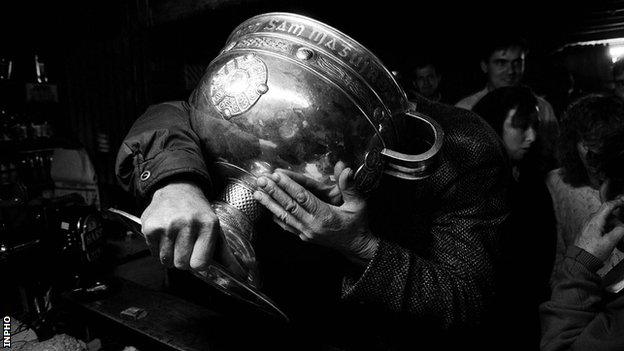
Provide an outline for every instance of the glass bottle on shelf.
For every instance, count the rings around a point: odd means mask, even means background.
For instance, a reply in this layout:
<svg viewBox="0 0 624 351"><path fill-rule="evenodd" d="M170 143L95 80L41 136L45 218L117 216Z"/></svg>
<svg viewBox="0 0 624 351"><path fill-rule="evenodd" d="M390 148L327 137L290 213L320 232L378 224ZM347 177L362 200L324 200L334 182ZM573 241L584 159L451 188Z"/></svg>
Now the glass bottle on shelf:
<svg viewBox="0 0 624 351"><path fill-rule="evenodd" d="M34 55L34 76L30 82L26 83L26 101L30 103L54 103L58 102L58 94L57 85L49 83L48 72L46 65L39 55Z"/></svg>
<svg viewBox="0 0 624 351"><path fill-rule="evenodd" d="M48 79L46 73L45 66L44 62L40 60L38 55L35 55L35 66L36 78L36 82L41 84L43 83L47 83Z"/></svg>
<svg viewBox="0 0 624 351"><path fill-rule="evenodd" d="M8 57L0 56L0 81L5 80L9 80L12 78L13 70L13 61Z"/></svg>
<svg viewBox="0 0 624 351"><path fill-rule="evenodd" d="M0 141L8 141L12 140L11 135L12 117L6 106L0 102Z"/></svg>

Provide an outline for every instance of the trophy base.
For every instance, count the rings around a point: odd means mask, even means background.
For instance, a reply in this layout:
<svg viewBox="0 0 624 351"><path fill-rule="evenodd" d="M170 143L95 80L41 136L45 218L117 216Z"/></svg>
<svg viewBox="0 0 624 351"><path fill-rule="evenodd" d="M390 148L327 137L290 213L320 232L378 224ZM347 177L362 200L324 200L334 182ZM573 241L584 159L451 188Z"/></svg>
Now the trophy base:
<svg viewBox="0 0 624 351"><path fill-rule="evenodd" d="M218 263L212 262L208 269L200 272L191 271L196 277L217 289L226 295L233 297L238 300L245 302L254 306L260 310L268 314L288 322L289 318L282 310L265 295L259 291L250 284L240 280L230 273Z"/></svg>
<svg viewBox="0 0 624 351"><path fill-rule="evenodd" d="M290 321L287 315L274 303L266 296L259 291L257 287L258 281L254 279L249 280L249 275L246 275L248 281L237 277L217 262L212 261L207 269L200 272L191 270L190 272L199 279L215 288L221 292L238 300L253 306L268 314L286 321ZM124 225L136 235L143 236L141 229L141 220L137 217L126 212L109 207L105 213L107 218L118 222ZM241 252L245 251L245 240L236 240L234 235L225 235L226 245L231 245L236 242L235 246Z"/></svg>

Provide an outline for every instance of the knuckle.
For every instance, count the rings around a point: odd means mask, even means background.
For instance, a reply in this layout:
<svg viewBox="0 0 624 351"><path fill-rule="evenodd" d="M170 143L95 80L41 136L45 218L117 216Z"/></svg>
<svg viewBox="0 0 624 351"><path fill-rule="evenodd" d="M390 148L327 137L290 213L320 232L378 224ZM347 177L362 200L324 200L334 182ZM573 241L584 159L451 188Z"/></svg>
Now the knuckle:
<svg viewBox="0 0 624 351"><path fill-rule="evenodd" d="M312 201L312 199L309 199L305 205L307 209L308 209L310 213L314 213L318 212L318 205L317 201Z"/></svg>
<svg viewBox="0 0 624 351"><path fill-rule="evenodd" d="M310 235L315 235L315 233L317 233L322 232L323 228L323 225L315 222L310 225L309 232Z"/></svg>
<svg viewBox="0 0 624 351"><path fill-rule="evenodd" d="M308 202L308 197L306 192L302 190L300 191L298 191L295 195L295 200L299 203L303 204Z"/></svg>
<svg viewBox="0 0 624 351"><path fill-rule="evenodd" d="M286 223L286 222L289 217L289 213L286 211L281 211L277 217L282 221Z"/></svg>
<svg viewBox="0 0 624 351"><path fill-rule="evenodd" d="M263 188L266 193L271 196L273 196L275 193L275 187L273 183L269 181L265 187Z"/></svg>
<svg viewBox="0 0 624 351"><path fill-rule="evenodd" d="M141 229L143 234L147 237L145 238L151 238L157 235L158 231L163 228L161 227L153 225L151 222L144 222Z"/></svg>
<svg viewBox="0 0 624 351"><path fill-rule="evenodd" d="M176 217L170 221L169 226L171 228L179 228L187 226L191 222L190 219L185 216L180 216Z"/></svg>
<svg viewBox="0 0 624 351"><path fill-rule="evenodd" d="M329 213L325 212L318 216L318 221L314 221L320 226L329 224L333 222L333 217L332 213Z"/></svg>
<svg viewBox="0 0 624 351"><path fill-rule="evenodd" d="M206 228L213 228L219 225L219 221L216 215L215 216L211 215L209 216L204 216L201 220L201 224Z"/></svg>
<svg viewBox="0 0 624 351"><path fill-rule="evenodd" d="M290 199L284 208L287 212L294 214L298 212L298 207L297 203L291 200Z"/></svg>

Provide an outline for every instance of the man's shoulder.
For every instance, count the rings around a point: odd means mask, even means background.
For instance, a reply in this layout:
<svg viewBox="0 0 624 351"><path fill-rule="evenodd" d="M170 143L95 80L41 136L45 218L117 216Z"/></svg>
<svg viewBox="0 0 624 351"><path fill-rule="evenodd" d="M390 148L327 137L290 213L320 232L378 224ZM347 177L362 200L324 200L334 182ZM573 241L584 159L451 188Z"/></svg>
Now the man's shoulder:
<svg viewBox="0 0 624 351"><path fill-rule="evenodd" d="M471 110L477 102L487 94L487 89L482 89L470 95L465 97L455 104L455 106L461 108L469 110Z"/></svg>
<svg viewBox="0 0 624 351"><path fill-rule="evenodd" d="M548 184L549 183L554 184L559 182L563 180L562 179L561 174L562 170L561 168L557 168L550 171L546 174L545 182Z"/></svg>
<svg viewBox="0 0 624 351"><path fill-rule="evenodd" d="M486 122L473 112L468 110L449 105L431 102L420 102L418 110L437 121L440 125L445 133L442 152L443 151L445 159L454 160L467 167L474 163L488 162L495 158L502 160L504 159L502 145L498 137L494 131Z"/></svg>
<svg viewBox="0 0 624 351"><path fill-rule="evenodd" d="M561 192L562 188L567 188L566 184L563 182L562 175L562 168L557 168L547 173L545 179L545 183L549 191L553 197L559 192ZM566 192L569 189L565 189Z"/></svg>
<svg viewBox="0 0 624 351"><path fill-rule="evenodd" d="M556 119L552 105L545 99L543 97L537 96L539 110L544 120L548 121Z"/></svg>
<svg viewBox="0 0 624 351"><path fill-rule="evenodd" d="M171 110L188 111L188 103L184 101L165 101L167 102L162 102L151 105L148 108L148 110L157 110L155 111Z"/></svg>
<svg viewBox="0 0 624 351"><path fill-rule="evenodd" d="M538 95L536 95L537 101L538 99L538 104L541 105L546 106L552 109L552 106L545 98Z"/></svg>

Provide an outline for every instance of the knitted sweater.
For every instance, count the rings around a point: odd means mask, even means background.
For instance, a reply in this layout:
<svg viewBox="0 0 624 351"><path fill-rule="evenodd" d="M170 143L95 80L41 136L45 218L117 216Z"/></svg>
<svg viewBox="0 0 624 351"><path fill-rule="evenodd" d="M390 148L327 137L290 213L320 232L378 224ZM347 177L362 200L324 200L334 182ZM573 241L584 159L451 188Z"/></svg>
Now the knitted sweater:
<svg viewBox="0 0 624 351"><path fill-rule="evenodd" d="M611 295L603 290L600 276L596 273L603 264L600 260L584 250L572 245L568 249L564 259L557 268L553 287L552 298L540 306L540 311L542 323L542 332L541 351L567 350L624 350L624 344L624 298L623 294Z"/></svg>

